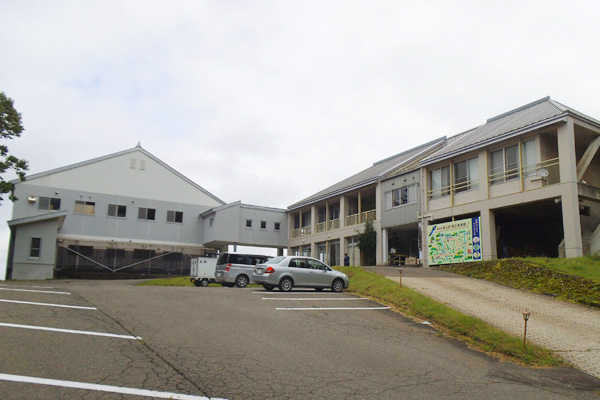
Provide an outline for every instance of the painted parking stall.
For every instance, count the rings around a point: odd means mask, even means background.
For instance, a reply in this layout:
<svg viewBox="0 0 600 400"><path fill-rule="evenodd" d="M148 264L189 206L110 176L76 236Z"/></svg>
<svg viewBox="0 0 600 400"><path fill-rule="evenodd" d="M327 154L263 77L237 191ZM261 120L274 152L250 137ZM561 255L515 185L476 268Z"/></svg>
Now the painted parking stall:
<svg viewBox="0 0 600 400"><path fill-rule="evenodd" d="M272 303L276 303L275 311L308 311L312 312L319 311L367 311L390 310L390 307L384 306L363 306L362 303L369 302L371 299L360 297L355 297L351 295L344 295L336 293L332 293L326 296L321 292L314 292L302 291L298 292L292 291L286 292L256 291L252 293L264 295L261 300ZM305 302L311 305L304 307L287 307L277 306L284 304L295 302ZM358 304L355 306L348 306L349 303ZM344 303L336 307L335 303Z"/></svg>
<svg viewBox="0 0 600 400"><path fill-rule="evenodd" d="M94 366L82 361L80 357L72 358L77 354L85 354L90 352L90 348L102 358L103 348L111 349L123 347L118 342L134 342L134 346L140 346L139 351L143 352L145 348L139 336L110 331L78 329L91 321L94 326L96 321L107 320L96 307L81 304L82 300L68 291L42 286L21 286L1 285L0 290L0 331L5 339L15 340L22 347L22 351L15 352L0 368L0 383L5 383L0 392L5 393L3 398L19 398L18 392L10 393L10 388L15 388L14 384L30 385L32 392L46 398L55 397L55 391L76 390L73 394L83 391L111 393L138 397L201 400L213 400L209 397L163 390L152 390L147 388L131 387L117 380L116 385L107 384L103 377L103 385L89 380L90 374L72 374L77 371L76 367L65 372L65 368L54 368L55 362L65 362L75 366L80 363L93 371ZM15 365L28 365L27 358L31 348L43 348L45 343L52 343L47 356L41 358L41 362L33 362L34 368L30 368L29 373L23 374L21 368L13 369ZM51 349L64 347L70 352L59 350L60 356ZM65 361L54 361L52 354L59 357L67 357ZM30 301L29 298L40 300L45 301ZM18 361L18 357L23 357L24 361ZM47 324L30 323L34 321ZM16 358L17 362L9 362ZM53 376L59 371L59 376Z"/></svg>

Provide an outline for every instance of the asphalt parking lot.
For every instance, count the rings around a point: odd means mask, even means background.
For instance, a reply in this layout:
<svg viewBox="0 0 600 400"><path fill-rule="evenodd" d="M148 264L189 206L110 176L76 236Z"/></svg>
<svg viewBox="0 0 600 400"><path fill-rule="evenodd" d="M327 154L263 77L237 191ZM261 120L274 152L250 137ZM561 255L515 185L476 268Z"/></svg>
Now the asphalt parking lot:
<svg viewBox="0 0 600 400"><path fill-rule="evenodd" d="M202 399L213 398L236 399L316 399L326 397L340 399L526 398L531 399L599 398L600 381L571 368L533 370L502 362L467 348L461 343L441 337L430 327L408 319L375 302L345 293L337 294L326 291L296 290L289 293L269 292L256 288L136 287L132 281L53 281L40 283L4 282L0 285L0 398L5 399L125 399L156 398Z"/></svg>

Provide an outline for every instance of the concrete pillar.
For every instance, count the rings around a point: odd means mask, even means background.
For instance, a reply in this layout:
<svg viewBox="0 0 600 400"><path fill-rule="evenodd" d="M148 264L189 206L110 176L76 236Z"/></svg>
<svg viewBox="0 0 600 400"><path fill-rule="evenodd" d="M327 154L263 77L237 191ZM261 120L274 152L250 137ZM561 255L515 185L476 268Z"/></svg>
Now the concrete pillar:
<svg viewBox="0 0 600 400"><path fill-rule="evenodd" d="M346 224L346 218L347 214L346 213L346 198L345 196L341 196L339 202L340 200L340 228L344 227Z"/></svg>
<svg viewBox="0 0 600 400"><path fill-rule="evenodd" d="M421 231L422 255L421 262L424 268L429 267L428 248L428 226L430 225L430 221L423 217L421 227L422 227Z"/></svg>
<svg viewBox="0 0 600 400"><path fill-rule="evenodd" d="M558 148L560 172L561 202L564 234L565 254L567 258L583 257L583 249L581 231L581 224L579 212L579 203L577 177L577 167L575 148L575 137L573 121L569 118L566 124L558 128Z"/></svg>
<svg viewBox="0 0 600 400"><path fill-rule="evenodd" d="M388 233L388 229L382 229L382 263L383 265L387 265L389 261L389 257L388 259L389 253Z"/></svg>
<svg viewBox="0 0 600 400"><path fill-rule="evenodd" d="M316 233L317 217L317 210L315 205L312 205L311 208L311 217L310 221L311 229L311 234L315 234Z"/></svg>
<svg viewBox="0 0 600 400"><path fill-rule="evenodd" d="M495 214L493 210L486 209L482 209L480 219L480 231L482 251L482 256L483 260L492 260L498 258L497 251L497 240L496 231Z"/></svg>
<svg viewBox="0 0 600 400"><path fill-rule="evenodd" d="M283 256L284 254L284 248L277 248L277 256Z"/></svg>

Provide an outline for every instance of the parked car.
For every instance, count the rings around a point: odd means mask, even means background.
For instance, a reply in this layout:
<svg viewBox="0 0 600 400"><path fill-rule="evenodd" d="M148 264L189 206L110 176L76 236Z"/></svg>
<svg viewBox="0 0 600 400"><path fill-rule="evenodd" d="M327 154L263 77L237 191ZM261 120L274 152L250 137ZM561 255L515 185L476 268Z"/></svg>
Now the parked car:
<svg viewBox="0 0 600 400"><path fill-rule="evenodd" d="M271 257L263 255L257 255L234 253L229 253L221 253L217 261L215 272L215 281L225 286L231 287L236 286L241 288L245 287L250 283L252 283L251 278L253 271L255 265L265 262L271 258Z"/></svg>
<svg viewBox="0 0 600 400"><path fill-rule="evenodd" d="M344 273L331 269L330 267L318 260L310 257L294 256L280 256L272 259L255 267L252 276L253 283L261 284L267 290L271 290L277 286L282 291L289 291L294 287L299 287L314 288L318 291L328 288L335 292L339 292L349 287L349 279Z"/></svg>

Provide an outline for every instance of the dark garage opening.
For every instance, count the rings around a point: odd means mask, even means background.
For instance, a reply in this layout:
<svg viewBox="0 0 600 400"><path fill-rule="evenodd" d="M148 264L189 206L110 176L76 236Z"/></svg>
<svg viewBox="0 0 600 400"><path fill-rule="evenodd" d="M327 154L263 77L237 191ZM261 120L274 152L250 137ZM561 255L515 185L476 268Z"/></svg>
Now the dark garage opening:
<svg viewBox="0 0 600 400"><path fill-rule="evenodd" d="M521 257L531 256L536 257L558 257L558 247L564 238L562 218L562 210L560 202L551 199L548 200L495 210L497 249L498 258Z"/></svg>

